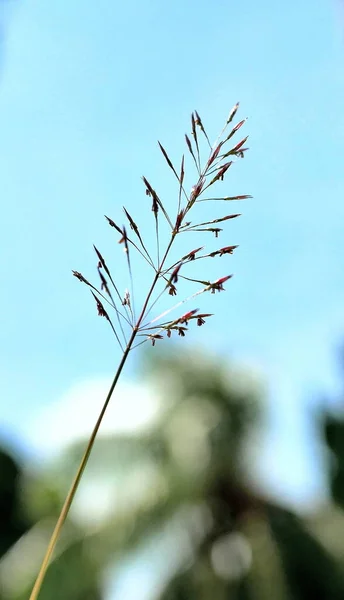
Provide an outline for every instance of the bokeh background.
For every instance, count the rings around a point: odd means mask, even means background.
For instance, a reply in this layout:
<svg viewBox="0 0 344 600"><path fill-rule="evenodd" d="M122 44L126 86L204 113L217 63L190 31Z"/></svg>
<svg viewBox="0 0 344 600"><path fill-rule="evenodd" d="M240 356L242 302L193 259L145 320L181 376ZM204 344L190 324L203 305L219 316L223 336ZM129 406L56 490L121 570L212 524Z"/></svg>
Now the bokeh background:
<svg viewBox="0 0 344 600"><path fill-rule="evenodd" d="M221 245L240 244L235 256L221 258L221 269L235 274L223 294L207 299L212 322L172 345L168 339L155 348L141 347L131 357L112 403L41 598L138 599L269 599L343 598L344 591L344 506L343 312L343 191L344 9L341 0L305 0L301 3L206 1L98 3L32 0L9 0L0 2L0 170L1 218L0 371L1 375L0 434L0 599L26 599L53 523L120 356L109 330L96 316L94 304L71 273L74 268L91 278L95 271L92 243L99 245L124 289L127 284L125 260L102 215L121 221L123 203L136 216L147 236L153 236L152 216L140 177L144 173L168 204L175 200L173 181L156 145L157 138L179 162L192 109L198 109L212 139L216 138L231 107L240 100L239 118L247 117L250 153L233 168L225 183L227 195L252 194L255 198L239 205L244 216L225 227ZM147 288L146 273L138 265L133 275L140 293ZM204 245L195 235L190 246Z"/></svg>

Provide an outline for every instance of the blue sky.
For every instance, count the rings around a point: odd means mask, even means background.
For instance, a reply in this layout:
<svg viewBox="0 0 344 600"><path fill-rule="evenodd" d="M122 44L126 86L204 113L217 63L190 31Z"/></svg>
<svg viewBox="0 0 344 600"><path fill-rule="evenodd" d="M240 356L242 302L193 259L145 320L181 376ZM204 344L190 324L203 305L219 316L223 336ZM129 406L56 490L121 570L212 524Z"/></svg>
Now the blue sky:
<svg viewBox="0 0 344 600"><path fill-rule="evenodd" d="M344 245L342 232L344 217L342 162L344 131L343 15L339 1L305 0L301 3L200 1L166 3L138 1L123 4L100 0L96 3L33 0L17 1L3 15L3 37L0 82L0 191L2 200L0 277L2 282L0 346L1 404L1 436L29 452L28 423L80 381L111 375L120 356L109 332L99 319L85 289L70 275L73 268L92 278L95 264L91 243L97 243L124 282L123 258L103 217L104 213L121 222L124 203L147 229L152 219L140 178L144 173L169 201L173 182L155 144L159 138L178 162L184 149L183 135L189 127L189 113L197 107L214 140L234 102L241 101L239 117L249 116L244 132L250 134L250 152L227 177L227 194L252 194L255 198L240 206L243 217L227 226L220 245L241 244L237 252L220 269L236 273L225 294L210 299L217 311L210 327L193 333L189 343L210 347L258 366L266 376L270 390L271 436L265 459L265 473L276 489L297 501L317 495L322 484L316 474L319 456L310 441L311 433L303 412L316 403L315 394L336 388L335 350L343 335ZM127 368L127 378L133 373L140 352ZM190 247L200 245L194 237ZM271 461L278 451L279 461Z"/></svg>

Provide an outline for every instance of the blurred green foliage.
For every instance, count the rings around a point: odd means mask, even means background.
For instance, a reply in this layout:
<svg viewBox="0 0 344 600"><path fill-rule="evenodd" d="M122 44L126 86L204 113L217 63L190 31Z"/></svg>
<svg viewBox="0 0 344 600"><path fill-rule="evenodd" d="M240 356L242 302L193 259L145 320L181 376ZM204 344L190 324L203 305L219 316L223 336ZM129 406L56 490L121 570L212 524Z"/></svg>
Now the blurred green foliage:
<svg viewBox="0 0 344 600"><path fill-rule="evenodd" d="M20 500L20 484L21 472L19 464L10 455L5 448L0 449L0 530L1 534L0 539L0 556L4 555L9 549L29 528L33 524L24 516Z"/></svg>
<svg viewBox="0 0 344 600"><path fill-rule="evenodd" d="M152 555L151 570L156 563L156 591L152 598L158 600L312 600L322 599L337 600L344 598L344 472L344 418L324 415L319 426L319 433L329 454L329 479L334 501L317 514L302 518L258 492L252 482L252 457L260 454L256 436L261 427L263 390L250 373L195 353L187 355L155 353L153 364L145 365L155 386L161 390L162 404L158 417L148 431L134 435L101 437L96 444L84 482L84 501L99 493L99 511L85 519L77 518L76 510L69 519L42 591L42 600L100 600L105 597L102 587L103 572L109 568L115 573L138 550L159 547L159 560ZM23 600L27 597L64 494L84 446L76 443L49 471L27 476L4 450L0 455L0 551L0 600Z"/></svg>

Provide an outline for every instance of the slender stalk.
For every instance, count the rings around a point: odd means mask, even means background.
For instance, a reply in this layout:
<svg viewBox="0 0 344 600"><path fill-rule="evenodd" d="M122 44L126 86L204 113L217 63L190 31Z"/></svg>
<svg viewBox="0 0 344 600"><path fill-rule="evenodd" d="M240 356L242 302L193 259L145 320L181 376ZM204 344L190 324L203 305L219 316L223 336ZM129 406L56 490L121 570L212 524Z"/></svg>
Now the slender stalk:
<svg viewBox="0 0 344 600"><path fill-rule="evenodd" d="M53 553L78 488L84 471L88 461L96 439L99 429L117 383L137 334L145 314L150 299L161 274L161 272L175 237L173 232L170 240L160 265L155 275L150 289L144 303L139 317L136 324L133 328L132 333L125 349L122 357L97 420L87 444L86 448L62 508L51 537L31 594L29 600L37 600L41 588Z"/></svg>
<svg viewBox="0 0 344 600"><path fill-rule="evenodd" d="M134 329L126 347L104 403L98 418L90 437L86 448L69 491L62 508L50 540L32 591L30 596L30 600L37 600L52 555L71 506L90 455L98 432L102 421L110 400L129 353L133 342L136 336L137 330Z"/></svg>

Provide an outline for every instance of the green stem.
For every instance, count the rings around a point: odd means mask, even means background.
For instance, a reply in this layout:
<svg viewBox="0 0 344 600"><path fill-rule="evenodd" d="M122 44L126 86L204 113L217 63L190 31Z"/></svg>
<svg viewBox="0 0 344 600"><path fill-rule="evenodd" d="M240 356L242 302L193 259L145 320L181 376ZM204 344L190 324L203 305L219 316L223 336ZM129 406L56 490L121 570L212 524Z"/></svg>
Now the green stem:
<svg viewBox="0 0 344 600"><path fill-rule="evenodd" d="M48 545L46 552L30 596L30 600L37 600L52 555L71 506L90 455L98 432L108 405L116 385L125 363L133 342L136 336L137 330L134 329L123 355L98 418L90 437L86 448L71 486L62 508L58 519Z"/></svg>
<svg viewBox="0 0 344 600"><path fill-rule="evenodd" d="M119 378L143 319L150 299L156 285L161 274L162 269L176 234L173 233L161 263L154 277L152 284L142 308L141 313L133 330L120 362L104 403L88 442L84 453L62 508L51 537L32 591L29 600L37 600L53 553L73 501L92 450L101 424L105 413Z"/></svg>

